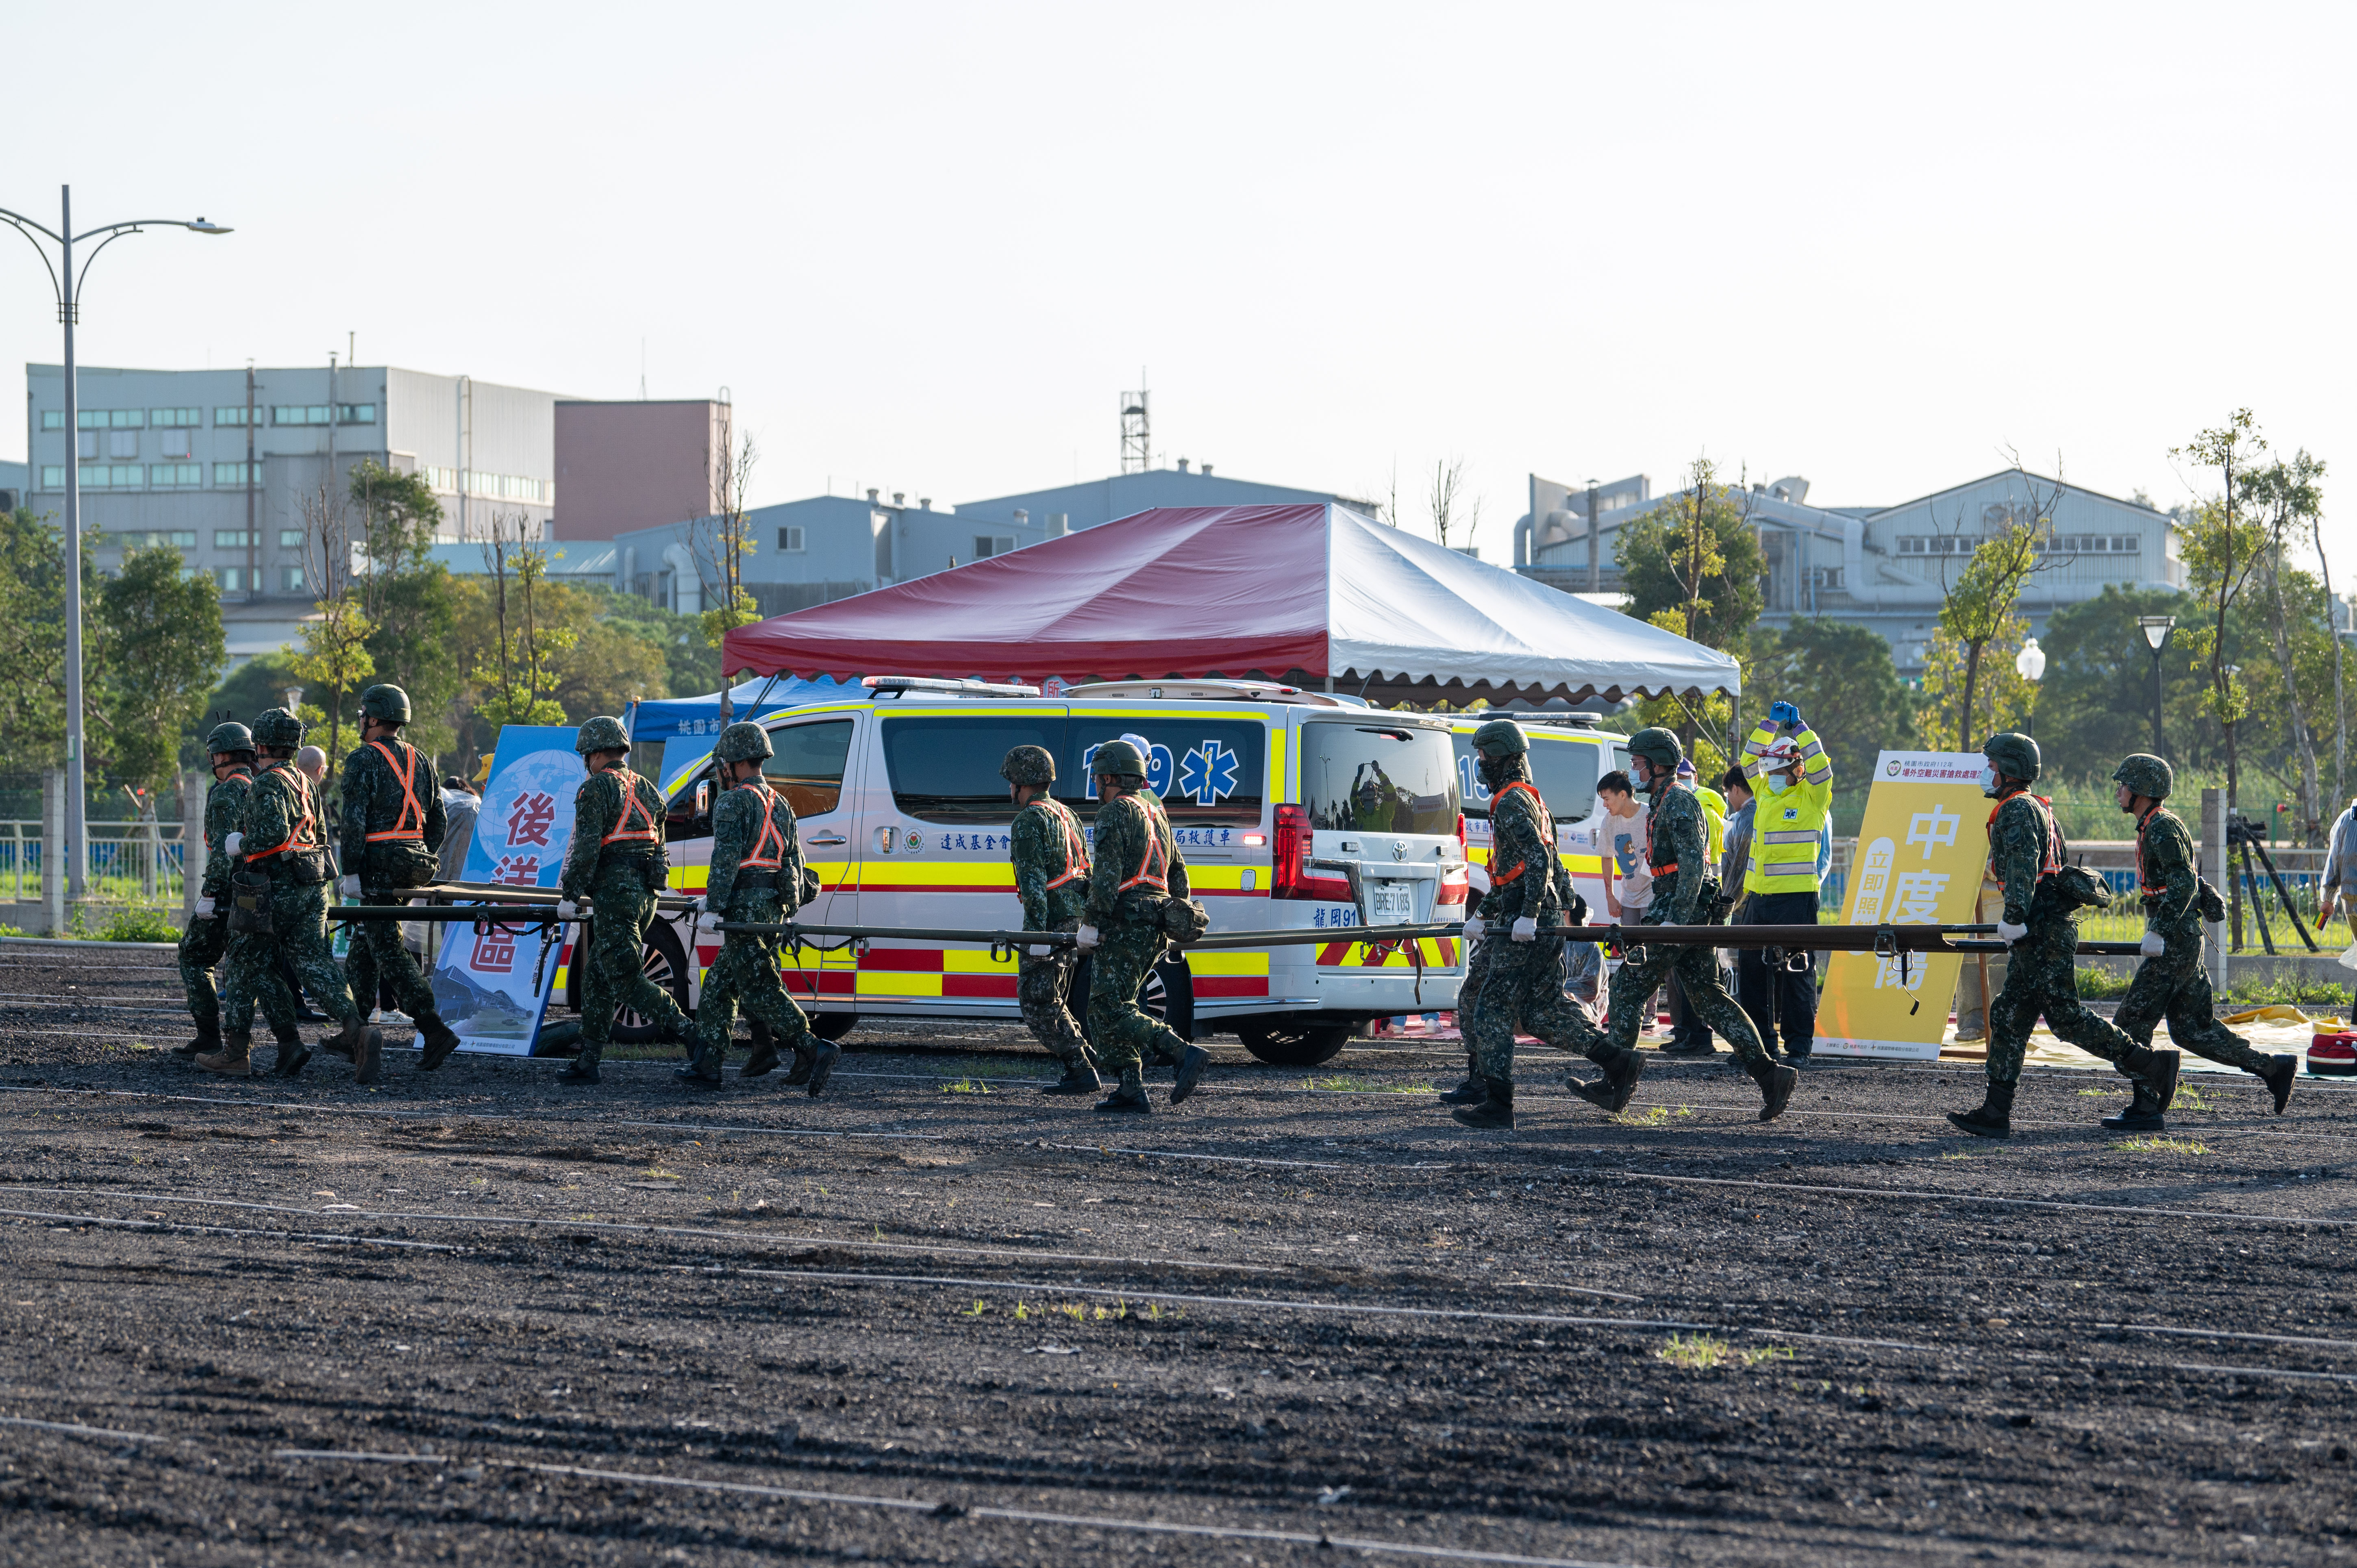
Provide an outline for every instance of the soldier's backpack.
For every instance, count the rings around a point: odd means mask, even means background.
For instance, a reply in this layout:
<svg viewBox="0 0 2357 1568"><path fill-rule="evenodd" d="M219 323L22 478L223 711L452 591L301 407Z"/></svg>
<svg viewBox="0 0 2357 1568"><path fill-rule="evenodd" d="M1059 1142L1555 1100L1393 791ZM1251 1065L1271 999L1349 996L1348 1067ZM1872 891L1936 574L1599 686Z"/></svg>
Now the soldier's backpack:
<svg viewBox="0 0 2357 1568"><path fill-rule="evenodd" d="M2203 921L2213 924L2222 922L2227 918L2228 911L2222 895L2204 878L2198 882L2197 907Z"/></svg>

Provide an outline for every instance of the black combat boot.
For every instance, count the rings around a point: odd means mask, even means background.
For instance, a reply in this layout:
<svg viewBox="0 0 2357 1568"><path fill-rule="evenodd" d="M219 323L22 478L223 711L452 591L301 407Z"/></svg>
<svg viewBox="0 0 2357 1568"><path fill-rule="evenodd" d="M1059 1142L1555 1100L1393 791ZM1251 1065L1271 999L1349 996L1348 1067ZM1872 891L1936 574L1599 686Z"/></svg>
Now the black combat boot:
<svg viewBox="0 0 2357 1568"><path fill-rule="evenodd" d="M1150 1114L1150 1103L1138 1069L1133 1068L1124 1073L1114 1092L1094 1106L1097 1112Z"/></svg>
<svg viewBox="0 0 2357 1568"><path fill-rule="evenodd" d="M1613 1055L1594 1058L1604 1074L1599 1079L1585 1082L1574 1079L1566 1080L1576 1094L1614 1115L1625 1108L1644 1071L1643 1058L1633 1049L1619 1048Z"/></svg>
<svg viewBox="0 0 2357 1568"><path fill-rule="evenodd" d="M460 1044L460 1037L434 1012L429 1010L415 1015L414 1020L422 1045L421 1070L431 1071L442 1065Z"/></svg>
<svg viewBox="0 0 2357 1568"><path fill-rule="evenodd" d="M198 1020L196 1038L171 1051L170 1056L185 1061L192 1060L197 1057L220 1052L222 1044L218 1016L210 1020Z"/></svg>
<svg viewBox="0 0 2357 1568"><path fill-rule="evenodd" d="M1438 1096L1440 1103L1448 1105L1478 1104L1486 1097L1486 1090L1473 1053L1469 1049L1466 1060L1467 1077L1456 1088Z"/></svg>
<svg viewBox="0 0 2357 1568"><path fill-rule="evenodd" d="M1760 1087L1762 1094L1762 1106L1758 1119L1763 1122L1774 1120L1783 1112L1798 1083L1800 1076L1796 1069L1776 1061L1772 1057L1763 1056L1757 1063L1747 1066L1747 1072Z"/></svg>
<svg viewBox="0 0 2357 1568"><path fill-rule="evenodd" d="M787 1087L797 1087L808 1084L815 1068L817 1058L813 1047L815 1036L806 1036L805 1041L792 1047L795 1064L782 1082Z"/></svg>
<svg viewBox="0 0 2357 1568"><path fill-rule="evenodd" d="M1716 1043L1706 1036L1696 1035L1683 1038L1674 1036L1671 1041L1658 1047L1657 1054L1664 1057L1682 1058L1705 1058L1716 1055Z"/></svg>
<svg viewBox="0 0 2357 1568"><path fill-rule="evenodd" d="M2270 1069L2258 1075L2274 1096L2274 1112L2280 1116L2287 1105L2299 1068L2299 1058L2287 1054L2276 1054L2272 1057Z"/></svg>
<svg viewBox="0 0 2357 1568"><path fill-rule="evenodd" d="M815 1040L807 1079L807 1092L810 1097L816 1098L826 1086L841 1055L840 1047L832 1042Z"/></svg>
<svg viewBox="0 0 2357 1568"><path fill-rule="evenodd" d="M726 1041L702 1046L691 1058L687 1065L674 1070L674 1077L683 1082L702 1087L718 1087L724 1082L723 1065L725 1059Z"/></svg>
<svg viewBox="0 0 2357 1568"><path fill-rule="evenodd" d="M1092 1094L1103 1091L1103 1084L1092 1063L1084 1053L1066 1059L1063 1064L1063 1075L1057 1082L1043 1089L1042 1093L1057 1095Z"/></svg>
<svg viewBox="0 0 2357 1568"><path fill-rule="evenodd" d="M2153 1049L2148 1047L2124 1059L2123 1065L2142 1083L2148 1086L2160 1112L2165 1112L2171 1105L2179 1085L2181 1062L2180 1053L2172 1049Z"/></svg>
<svg viewBox="0 0 2357 1568"><path fill-rule="evenodd" d="M599 1082L598 1063L603 1046L584 1041L578 1053L557 1078L560 1082L577 1084L594 1084Z"/></svg>
<svg viewBox="0 0 2357 1568"><path fill-rule="evenodd" d="M1185 1101L1196 1090L1209 1063L1209 1053L1204 1047L1190 1044L1185 1049L1178 1063L1169 1101L1173 1105Z"/></svg>
<svg viewBox="0 0 2357 1568"><path fill-rule="evenodd" d="M1479 1103L1455 1106L1451 1112L1454 1120L1465 1126L1480 1130L1512 1130L1514 1126L1513 1105L1513 1085L1510 1079L1483 1079L1484 1097Z"/></svg>
<svg viewBox="0 0 2357 1568"><path fill-rule="evenodd" d="M297 1024L291 1022L283 1026L273 1026L278 1049L272 1073L274 1077L290 1079L299 1077L313 1052L303 1041Z"/></svg>
<svg viewBox="0 0 2357 1568"><path fill-rule="evenodd" d="M1983 1106L1967 1112L1948 1112L1947 1119L1958 1129L1976 1136L1990 1138L2007 1138L2010 1134L2009 1118L2016 1093L2017 1084L1990 1082Z"/></svg>
<svg viewBox="0 0 2357 1568"><path fill-rule="evenodd" d="M751 1020L753 1047L750 1055L739 1070L740 1079L757 1078L767 1075L780 1065L781 1059L773 1032L759 1019Z"/></svg>
<svg viewBox="0 0 2357 1568"><path fill-rule="evenodd" d="M2130 1105L2118 1113L2102 1118L2100 1124L2107 1130L2140 1133L2158 1133L2166 1130L2165 1115L2159 1098L2150 1086L2140 1081L2134 1084L2134 1092Z"/></svg>

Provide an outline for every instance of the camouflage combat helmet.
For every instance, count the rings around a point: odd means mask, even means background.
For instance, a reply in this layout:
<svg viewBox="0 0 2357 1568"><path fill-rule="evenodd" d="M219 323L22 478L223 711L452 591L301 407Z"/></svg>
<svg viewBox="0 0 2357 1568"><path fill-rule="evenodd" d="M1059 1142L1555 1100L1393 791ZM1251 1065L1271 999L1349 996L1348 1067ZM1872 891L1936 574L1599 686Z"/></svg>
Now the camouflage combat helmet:
<svg viewBox="0 0 2357 1568"><path fill-rule="evenodd" d="M1474 733L1470 742L1476 751L1485 757L1513 756L1526 754L1529 748L1526 736L1519 725L1512 720L1501 718L1485 722Z"/></svg>
<svg viewBox="0 0 2357 1568"><path fill-rule="evenodd" d="M1986 740L1981 749L1998 774L2027 783L2036 781L2041 770L2041 757L2036 742L2030 736L2016 732L2000 732Z"/></svg>
<svg viewBox="0 0 2357 1568"><path fill-rule="evenodd" d="M228 722L216 726L207 737L206 747L209 754L251 753L256 748L253 732L243 724Z"/></svg>
<svg viewBox="0 0 2357 1568"><path fill-rule="evenodd" d="M732 764L739 761L770 758L773 754L773 748L767 731L759 725L748 722L737 722L729 725L723 732L714 748L714 756L722 762Z"/></svg>
<svg viewBox="0 0 2357 1568"><path fill-rule="evenodd" d="M1014 785L1044 787L1053 783L1057 777L1053 756L1045 748L1035 745L1015 746L1006 755L999 770L1002 777ZM1102 764L1103 754L1101 750L1098 760Z"/></svg>
<svg viewBox="0 0 2357 1568"><path fill-rule="evenodd" d="M1117 739L1103 744L1096 751L1091 766L1093 776L1144 779L1146 771L1145 760L1135 745L1126 740Z"/></svg>
<svg viewBox="0 0 2357 1568"><path fill-rule="evenodd" d="M253 739L258 746L277 747L292 747L301 745L306 727L300 718L282 708L273 707L259 714L252 729Z"/></svg>
<svg viewBox="0 0 2357 1568"><path fill-rule="evenodd" d="M1631 756L1644 759L1661 770L1673 772L1684 755L1682 745L1674 732L1661 726L1647 726L1631 736L1628 744Z"/></svg>
<svg viewBox="0 0 2357 1568"><path fill-rule="evenodd" d="M411 719L411 703L405 692L396 684L382 683L370 686L361 695L361 711L363 720L378 720L406 724Z"/></svg>
<svg viewBox="0 0 2357 1568"><path fill-rule="evenodd" d="M2112 776L2113 780L2126 786L2133 793L2157 801L2167 800L2173 787L2173 769L2166 760L2152 755L2139 753L2127 757Z"/></svg>
<svg viewBox="0 0 2357 1568"><path fill-rule="evenodd" d="M629 749L630 742L618 718L601 715L592 718L579 727L576 737L576 753L586 756L596 752Z"/></svg>

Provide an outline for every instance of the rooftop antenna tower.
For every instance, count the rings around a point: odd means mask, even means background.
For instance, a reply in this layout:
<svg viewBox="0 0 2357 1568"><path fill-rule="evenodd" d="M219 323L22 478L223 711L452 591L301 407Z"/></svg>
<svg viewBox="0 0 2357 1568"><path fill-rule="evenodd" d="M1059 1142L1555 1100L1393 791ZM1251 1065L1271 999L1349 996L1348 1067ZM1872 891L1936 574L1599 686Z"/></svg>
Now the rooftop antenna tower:
<svg viewBox="0 0 2357 1568"><path fill-rule="evenodd" d="M1150 423L1148 410L1148 392L1141 387L1138 391L1121 393L1121 419L1122 424L1120 473L1146 472L1151 467ZM1146 380L1143 368L1140 378L1141 384Z"/></svg>

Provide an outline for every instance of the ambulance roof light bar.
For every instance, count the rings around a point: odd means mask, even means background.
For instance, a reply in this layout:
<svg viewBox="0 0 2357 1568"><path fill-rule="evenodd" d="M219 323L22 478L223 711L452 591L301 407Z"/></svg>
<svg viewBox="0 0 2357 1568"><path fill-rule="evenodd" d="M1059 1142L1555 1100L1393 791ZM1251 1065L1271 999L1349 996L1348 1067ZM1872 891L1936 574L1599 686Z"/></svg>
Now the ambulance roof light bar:
<svg viewBox="0 0 2357 1568"><path fill-rule="evenodd" d="M1357 705L1345 698L1276 682L1219 679L1173 680L1093 682L1068 687L1063 695L1071 698L1100 699L1130 699L1142 698L1185 702L1226 701L1336 707Z"/></svg>
<svg viewBox="0 0 2357 1568"><path fill-rule="evenodd" d="M866 676L861 682L876 698L889 694L896 697L908 692L932 693L974 696L1036 697L1041 694L1039 688L1026 684L989 682L977 680L898 676Z"/></svg>

